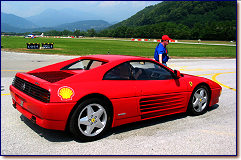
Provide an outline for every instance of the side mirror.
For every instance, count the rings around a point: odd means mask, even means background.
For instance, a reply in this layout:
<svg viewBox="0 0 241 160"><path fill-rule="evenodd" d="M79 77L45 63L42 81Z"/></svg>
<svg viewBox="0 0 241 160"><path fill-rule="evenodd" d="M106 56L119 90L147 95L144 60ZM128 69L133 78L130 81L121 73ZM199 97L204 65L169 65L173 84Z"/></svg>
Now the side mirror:
<svg viewBox="0 0 241 160"><path fill-rule="evenodd" d="M174 75L176 79L177 79L181 78L181 74L180 71L176 70L174 70Z"/></svg>

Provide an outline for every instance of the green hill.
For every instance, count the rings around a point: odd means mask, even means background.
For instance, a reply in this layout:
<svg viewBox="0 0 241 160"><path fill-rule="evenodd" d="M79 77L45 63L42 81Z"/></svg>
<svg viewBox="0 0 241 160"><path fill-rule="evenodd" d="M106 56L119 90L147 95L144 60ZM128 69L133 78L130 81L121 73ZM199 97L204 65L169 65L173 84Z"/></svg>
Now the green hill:
<svg viewBox="0 0 241 160"><path fill-rule="evenodd" d="M167 34L171 37L177 39L194 39L217 40L236 40L236 11L237 1L165 1L158 4L152 6L148 6L131 17L123 21L112 26L107 30L101 32L109 36L127 38L133 37L134 38L140 37L143 38L161 38L162 34Z"/></svg>
<svg viewBox="0 0 241 160"><path fill-rule="evenodd" d="M195 23L205 23L225 21L229 21L236 20L236 1L164 1L164 2L151 6L145 8L126 20L123 21L111 27L114 28L120 26L140 26L160 23L163 22L172 22L189 26L194 26Z"/></svg>

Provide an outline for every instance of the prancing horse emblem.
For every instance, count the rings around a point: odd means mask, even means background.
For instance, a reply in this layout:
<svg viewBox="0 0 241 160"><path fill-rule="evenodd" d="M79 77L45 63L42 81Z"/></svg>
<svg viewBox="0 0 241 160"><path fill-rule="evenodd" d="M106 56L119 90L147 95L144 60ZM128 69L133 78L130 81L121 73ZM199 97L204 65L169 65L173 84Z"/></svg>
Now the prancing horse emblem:
<svg viewBox="0 0 241 160"><path fill-rule="evenodd" d="M189 83L192 88L193 84L193 83L190 81Z"/></svg>
<svg viewBox="0 0 241 160"><path fill-rule="evenodd" d="M22 87L22 88L24 91L26 87L25 82Z"/></svg>

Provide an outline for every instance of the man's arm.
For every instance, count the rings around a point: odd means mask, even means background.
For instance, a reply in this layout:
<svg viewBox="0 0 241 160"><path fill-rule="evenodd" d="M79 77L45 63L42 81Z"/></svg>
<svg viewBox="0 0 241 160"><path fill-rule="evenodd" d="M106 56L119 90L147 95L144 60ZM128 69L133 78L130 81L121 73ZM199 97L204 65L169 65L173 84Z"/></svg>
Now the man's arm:
<svg viewBox="0 0 241 160"><path fill-rule="evenodd" d="M159 46L157 51L159 56L159 62L162 63L162 55L165 51L163 47Z"/></svg>
<svg viewBox="0 0 241 160"><path fill-rule="evenodd" d="M159 62L162 63L162 54L159 54Z"/></svg>

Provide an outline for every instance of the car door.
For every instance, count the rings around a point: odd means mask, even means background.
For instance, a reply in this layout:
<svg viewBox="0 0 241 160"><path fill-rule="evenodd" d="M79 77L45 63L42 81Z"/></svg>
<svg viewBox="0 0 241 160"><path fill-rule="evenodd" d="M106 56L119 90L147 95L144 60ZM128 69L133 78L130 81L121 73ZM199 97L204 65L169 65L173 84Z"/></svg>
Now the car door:
<svg viewBox="0 0 241 160"><path fill-rule="evenodd" d="M139 112L142 119L147 119L175 113L184 112L187 106L187 87L183 78L175 79L174 74L169 70L163 66L162 66L157 63L150 61L135 61L130 63L133 69L132 73L136 80L136 85L140 94L139 103Z"/></svg>
<svg viewBox="0 0 241 160"><path fill-rule="evenodd" d="M122 119L131 117L135 117L139 116L139 110L138 105L139 107L138 101L138 97L141 93L138 93L137 87L135 84L135 80L131 77L131 73L130 66L129 62L126 62L119 65L113 68L106 73L103 78L103 81L105 85L105 89L108 90L107 97L109 97L114 107L114 116L118 119Z"/></svg>

